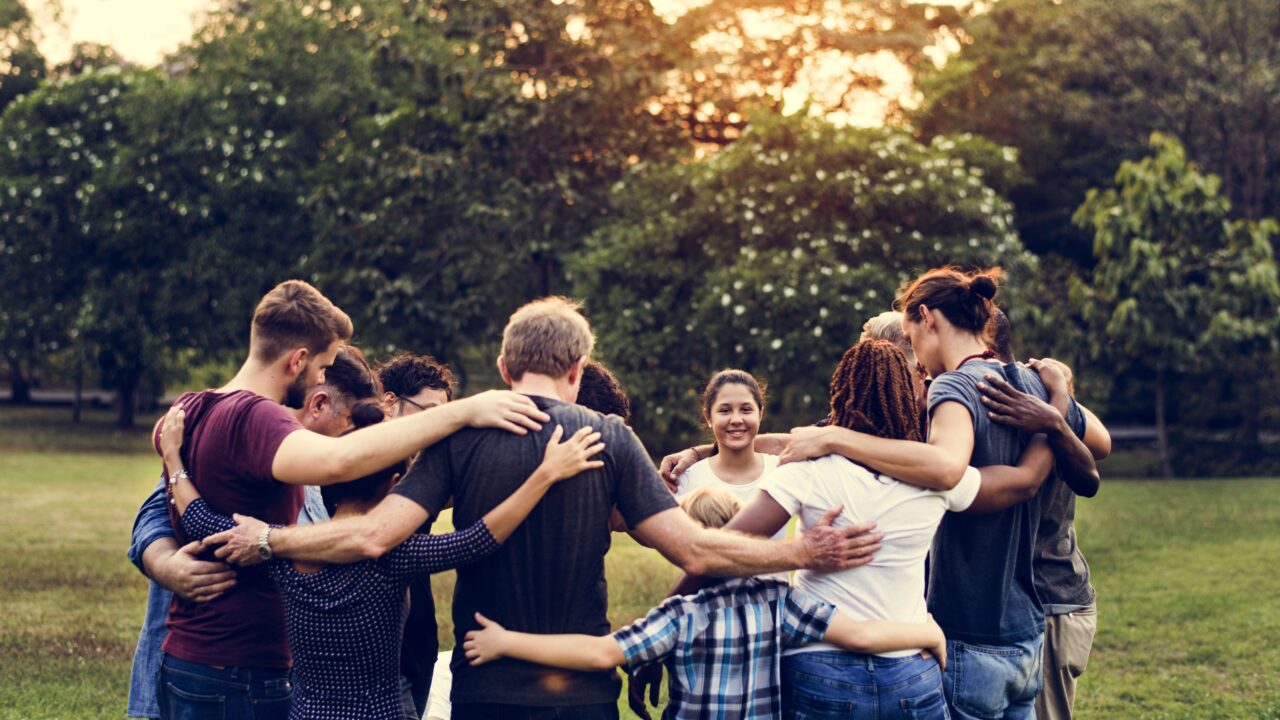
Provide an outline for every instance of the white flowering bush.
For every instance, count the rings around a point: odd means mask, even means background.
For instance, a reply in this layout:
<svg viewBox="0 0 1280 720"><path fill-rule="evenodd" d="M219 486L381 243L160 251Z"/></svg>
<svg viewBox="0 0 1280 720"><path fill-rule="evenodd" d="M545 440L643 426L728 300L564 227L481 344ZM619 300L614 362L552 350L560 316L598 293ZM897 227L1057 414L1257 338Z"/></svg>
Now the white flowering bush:
<svg viewBox="0 0 1280 720"><path fill-rule="evenodd" d="M942 137L925 146L901 131L839 128L812 118L757 117L756 122L740 141L703 162L676 165L633 176L614 187L614 218L591 236L572 270L600 340L600 357L616 371L632 396L639 430L662 451L698 437L698 391L709 374L730 365L751 371L771 385L775 418L767 429L781 430L825 416L830 373L867 318L889 309L899 287L919 272L946 263L967 267L1003 266L1013 295L1032 278L1037 262L1018 242L1009 202L991 186L1008 187L1016 178L1016 166L1001 148L973 137Z"/></svg>

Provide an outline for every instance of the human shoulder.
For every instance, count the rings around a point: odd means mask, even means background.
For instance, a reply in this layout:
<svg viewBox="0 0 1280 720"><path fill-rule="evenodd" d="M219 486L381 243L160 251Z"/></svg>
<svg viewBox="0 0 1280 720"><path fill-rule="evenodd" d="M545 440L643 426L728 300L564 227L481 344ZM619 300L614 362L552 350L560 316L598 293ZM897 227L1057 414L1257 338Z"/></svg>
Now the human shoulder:
<svg viewBox="0 0 1280 720"><path fill-rule="evenodd" d="M985 373L998 370L995 366L977 362L967 364L956 370L944 373L935 378L929 387L927 401L930 412L943 402L953 401L961 403L972 411L980 403L977 385Z"/></svg>

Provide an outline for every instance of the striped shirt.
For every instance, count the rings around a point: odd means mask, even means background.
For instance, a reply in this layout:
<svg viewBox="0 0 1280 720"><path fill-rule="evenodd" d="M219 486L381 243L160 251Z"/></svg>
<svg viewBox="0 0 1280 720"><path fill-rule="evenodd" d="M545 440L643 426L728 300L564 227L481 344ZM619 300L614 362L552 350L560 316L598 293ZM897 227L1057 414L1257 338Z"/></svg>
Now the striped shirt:
<svg viewBox="0 0 1280 720"><path fill-rule="evenodd" d="M781 650L800 644L822 640L835 609L833 605L772 578L748 578L731 580L693 595L672 597L638 621L614 634L631 669L655 661L664 661L670 678L670 699L664 719L697 718L701 720L750 720L782 717L780 673Z"/></svg>

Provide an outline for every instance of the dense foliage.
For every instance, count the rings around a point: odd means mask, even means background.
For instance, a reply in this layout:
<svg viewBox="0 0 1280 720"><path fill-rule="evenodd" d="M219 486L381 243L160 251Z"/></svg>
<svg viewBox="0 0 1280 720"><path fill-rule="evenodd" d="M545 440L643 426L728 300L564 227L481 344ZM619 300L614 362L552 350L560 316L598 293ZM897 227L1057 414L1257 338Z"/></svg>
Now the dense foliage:
<svg viewBox="0 0 1280 720"><path fill-rule="evenodd" d="M155 69L135 68L109 46L83 45L54 66L39 55L31 14L18 1L0 2L0 330L7 378L19 402L34 378L51 385L100 384L118 391L121 423L175 381L216 376L243 351L245 322L259 294L285 276L310 278L353 315L360 342L378 356L399 348L436 354L467 374L490 373L495 338L512 307L547 292L582 295L601 338L601 351L635 395L638 428L664 448L696 435L695 392L706 375L723 366L743 366L772 381L774 429L823 415L828 373L865 318L887 308L901 281L930 265L1003 266L1009 275L1004 294L1022 355L1057 354L1079 368L1079 385L1096 408L1124 423L1163 423L1256 444L1280 419L1263 399L1276 394L1274 262L1261 248L1275 241L1277 142L1277 17L1266 2L1200 3L1189 0L1002 0L987 7L891 0L708 0L680 12L647 0L271 0L221 3L186 44ZM875 97L893 66L916 71L916 94ZM886 108L887 126L866 131L845 127L869 99ZM1130 311L1134 304L1172 308L1170 319Z"/></svg>

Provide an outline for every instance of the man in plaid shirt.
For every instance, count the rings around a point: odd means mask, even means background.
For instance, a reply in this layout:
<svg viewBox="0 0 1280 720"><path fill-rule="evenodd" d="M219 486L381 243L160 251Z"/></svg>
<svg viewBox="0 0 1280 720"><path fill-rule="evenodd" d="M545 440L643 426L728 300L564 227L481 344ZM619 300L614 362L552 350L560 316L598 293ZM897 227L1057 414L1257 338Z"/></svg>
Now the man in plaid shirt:
<svg viewBox="0 0 1280 720"><path fill-rule="evenodd" d="M663 716L669 720L691 718L726 720L750 720L782 717L780 663L783 649L800 643L824 641L855 652L872 653L925 647L945 663L945 639L935 623L901 623L882 621L855 621L836 612L835 606L773 578L733 579L690 596L672 596L642 619L610 635L538 635L510 631L477 613L476 620L483 629L467 633L464 652L474 666L506 656L573 670L598 671L625 665L632 667L663 660L672 679L669 704Z"/></svg>

